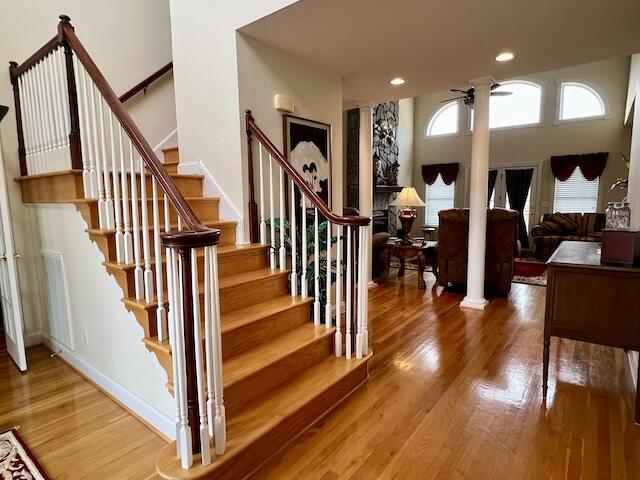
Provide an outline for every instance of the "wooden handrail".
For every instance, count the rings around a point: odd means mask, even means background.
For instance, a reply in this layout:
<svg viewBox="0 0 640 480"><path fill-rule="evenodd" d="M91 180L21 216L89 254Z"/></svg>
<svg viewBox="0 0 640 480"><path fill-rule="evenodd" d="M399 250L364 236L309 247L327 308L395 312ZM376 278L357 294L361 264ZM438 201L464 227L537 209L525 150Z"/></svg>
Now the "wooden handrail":
<svg viewBox="0 0 640 480"><path fill-rule="evenodd" d="M173 69L173 63L172 61L167 64L146 78L126 92L118 98L122 104L141 91L145 90L153 83L167 73Z"/></svg>
<svg viewBox="0 0 640 480"><path fill-rule="evenodd" d="M62 43L58 35L56 35L46 43L26 60L23 62L10 72L11 79L17 78L27 71Z"/></svg>
<svg viewBox="0 0 640 480"><path fill-rule="evenodd" d="M187 228L195 232L213 230L201 224L173 181L164 168L153 150L129 114L76 35L68 17L61 16L60 28L65 42L67 42L91 78L115 116L120 123L143 160L145 165L156 179Z"/></svg>
<svg viewBox="0 0 640 480"><path fill-rule="evenodd" d="M334 224L348 226L367 226L370 222L370 218L361 216L342 216L337 214L330 210L324 201L310 188L308 184L292 166L286 160L284 156L257 125L250 110L247 110L245 115L247 131L255 135L259 142L263 145L294 183L320 212L328 220Z"/></svg>

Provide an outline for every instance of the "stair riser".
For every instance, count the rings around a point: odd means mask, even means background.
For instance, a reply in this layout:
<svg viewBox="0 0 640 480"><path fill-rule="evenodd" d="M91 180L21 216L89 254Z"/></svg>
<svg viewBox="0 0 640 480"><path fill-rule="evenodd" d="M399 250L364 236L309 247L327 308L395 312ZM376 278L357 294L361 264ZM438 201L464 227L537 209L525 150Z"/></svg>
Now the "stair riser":
<svg viewBox="0 0 640 480"><path fill-rule="evenodd" d="M202 180L203 179L195 177L171 177L180 192L186 197L203 197ZM146 181L146 191L149 198L152 194L152 177L149 175L145 175ZM140 176L138 173L137 178L136 187L137 197L140 198L140 189L141 185ZM129 198L131 198L130 174L127 174L127 190ZM160 198L163 194L163 191L158 185L158 194Z"/></svg>
<svg viewBox="0 0 640 480"><path fill-rule="evenodd" d="M343 402L356 390L367 381L368 375L367 364L365 363L331 386L328 390L317 396L294 414L283 419L275 428L256 438L247 448L235 455L229 457L221 466L204 476L196 477L203 479L228 480L236 480L246 477L260 467L267 460L284 449L296 438L336 408Z"/></svg>
<svg viewBox="0 0 640 480"><path fill-rule="evenodd" d="M218 256L219 268L219 277L223 278L228 275L241 273L256 269L265 268L267 265L265 250L248 250L243 256L231 255ZM115 277L118 283L123 290L125 297L135 297L135 288L134 267L128 267L127 269L111 268L107 265L107 270ZM200 283L204 281L204 256L198 255L198 275ZM166 260L162 260L163 283L166 290ZM156 267L154 262L151 267L155 277L155 273Z"/></svg>
<svg viewBox="0 0 640 480"><path fill-rule="evenodd" d="M241 327L223 333L223 360L239 354L274 339L287 332L310 321L310 303L304 303Z"/></svg>
<svg viewBox="0 0 640 480"><path fill-rule="evenodd" d="M105 260L113 262L117 261L115 242L115 232L108 232L106 233L96 234L90 233L90 238L97 243L105 257ZM220 227L221 232L220 245L227 245L235 243L236 228L236 224L225 224ZM151 252L154 252L155 244L154 236L150 233L149 238ZM142 248L142 235L140 235L140 242Z"/></svg>
<svg viewBox="0 0 640 480"><path fill-rule="evenodd" d="M235 413L241 411L248 403L259 398L310 366L314 365L333 353L333 334L318 339L275 363L271 364L263 370L258 370L248 377L225 388L225 403L228 415L231 416Z"/></svg>
<svg viewBox="0 0 640 480"><path fill-rule="evenodd" d="M188 201L196 216L201 222L209 222L219 220L219 204L218 200L214 198L207 199L189 200ZM83 207L81 212L86 221L91 221L90 228L96 229L100 228L97 202L92 202ZM160 227L164 229L164 203L161 199L159 202L159 217ZM147 200L148 217L151 224L153 221L153 200ZM173 208L169 208L170 224L177 224L177 213ZM142 223L142 213L141 202L138 200L138 222ZM128 201L128 209L130 222L133 222L131 201Z"/></svg>
<svg viewBox="0 0 640 480"><path fill-rule="evenodd" d="M170 162L166 162L162 164L166 172L172 174L177 174L178 172L178 164L176 163ZM148 173L150 173L148 169L144 170Z"/></svg>
<svg viewBox="0 0 640 480"><path fill-rule="evenodd" d="M176 148L169 148L171 149L164 150L163 153L164 158L164 162L168 163L171 162L179 162L179 150Z"/></svg>
<svg viewBox="0 0 640 480"><path fill-rule="evenodd" d="M248 284L243 284L231 287L223 288L220 291L221 314L240 308L264 301L275 296L282 295L287 292L287 288L282 276L271 276ZM146 332L156 332L156 306L151 304L148 308L138 304L131 304L125 303L128 309L134 313L138 321ZM204 312L204 293L200 291L200 311ZM247 285L252 285L250 290L253 294L247 295ZM129 296L134 297L136 292ZM147 336L154 336L154 333Z"/></svg>

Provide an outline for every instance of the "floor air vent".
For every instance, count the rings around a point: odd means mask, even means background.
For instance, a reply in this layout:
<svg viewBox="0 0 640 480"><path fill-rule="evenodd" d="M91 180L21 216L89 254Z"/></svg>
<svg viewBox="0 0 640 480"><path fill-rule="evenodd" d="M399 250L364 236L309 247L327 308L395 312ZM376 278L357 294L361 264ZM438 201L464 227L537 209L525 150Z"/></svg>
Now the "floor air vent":
<svg viewBox="0 0 640 480"><path fill-rule="evenodd" d="M44 281L46 294L47 314L48 322L43 329L48 335L68 348L74 350L70 312L68 290L64 265L64 258L62 253L49 250L42 250L41 253L43 265Z"/></svg>

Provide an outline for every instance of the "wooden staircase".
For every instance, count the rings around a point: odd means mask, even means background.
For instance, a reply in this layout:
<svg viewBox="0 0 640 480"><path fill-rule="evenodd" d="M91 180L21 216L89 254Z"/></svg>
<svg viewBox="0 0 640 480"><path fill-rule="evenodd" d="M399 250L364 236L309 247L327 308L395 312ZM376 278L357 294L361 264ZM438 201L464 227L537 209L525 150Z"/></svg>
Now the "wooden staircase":
<svg viewBox="0 0 640 480"><path fill-rule="evenodd" d="M219 198L203 197L203 176L178 174L179 154L177 148L164 149L164 166L203 225L221 230L218 253L223 365L224 397L227 415L227 444L225 454L218 456L212 455L212 464L204 466L197 460L189 470L182 470L174 442L161 451L157 463L157 470L162 478L196 478L239 479L248 475L336 406L368 379L367 364L369 357L348 359L335 357L333 343L334 328L313 325L311 318L311 298L291 297L288 291L288 271L272 270L268 264L268 245L236 245L236 222L219 219ZM105 270L114 277L123 290L123 306L133 314L144 330L144 346L155 354L168 376L167 389L173 391L172 352L169 342L157 340L156 303L135 299L134 265L116 262L115 230L99 229L97 200L84 198L81 170L69 170L62 172L19 177L24 203L70 202L74 204L87 223L86 232L103 252ZM140 184L144 180L151 189L151 175L138 175ZM204 256L198 256L199 273L202 279Z"/></svg>

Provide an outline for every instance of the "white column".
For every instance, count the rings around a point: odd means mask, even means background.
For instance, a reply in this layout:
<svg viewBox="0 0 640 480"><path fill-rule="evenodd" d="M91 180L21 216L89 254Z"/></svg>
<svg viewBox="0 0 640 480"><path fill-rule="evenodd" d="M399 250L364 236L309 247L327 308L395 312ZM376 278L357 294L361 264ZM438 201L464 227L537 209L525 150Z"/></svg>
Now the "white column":
<svg viewBox="0 0 640 480"><path fill-rule="evenodd" d="M631 228L640 229L640 87L636 94L634 111L633 126L630 155L630 163L628 187L627 192L631 210Z"/></svg>
<svg viewBox="0 0 640 480"><path fill-rule="evenodd" d="M366 105L359 105L360 116L359 137L359 200L358 209L361 216L372 217L373 190L373 172L372 141L373 127L372 122L373 106L368 104ZM369 254L367 261L368 282L370 287L375 286L372 281L371 275L372 269L372 259ZM370 223L368 239L372 239L372 226ZM373 251L370 247L368 251Z"/></svg>
<svg viewBox="0 0 640 480"><path fill-rule="evenodd" d="M467 294L459 306L479 310L483 310L488 301L484 298L485 257L486 246L489 146L490 138L489 121L490 113L489 108L490 88L494 81L492 77L483 77L469 82L475 89L474 116L474 126L472 138L469 225L467 280Z"/></svg>

